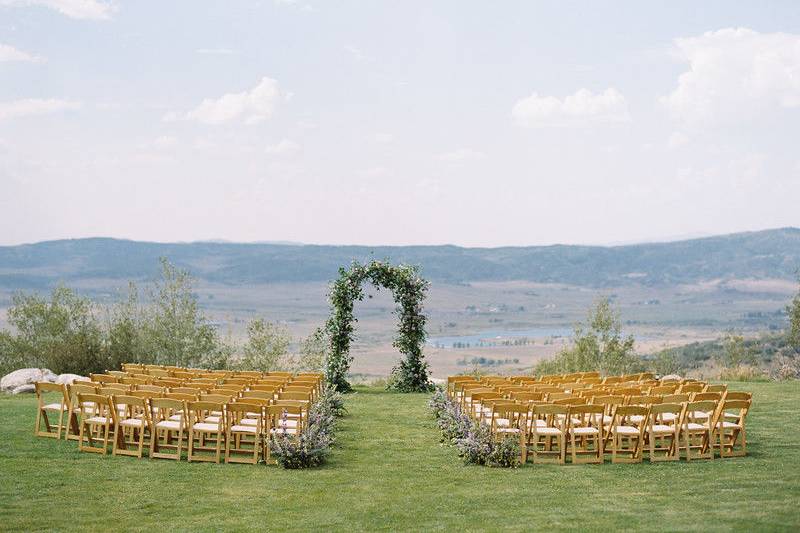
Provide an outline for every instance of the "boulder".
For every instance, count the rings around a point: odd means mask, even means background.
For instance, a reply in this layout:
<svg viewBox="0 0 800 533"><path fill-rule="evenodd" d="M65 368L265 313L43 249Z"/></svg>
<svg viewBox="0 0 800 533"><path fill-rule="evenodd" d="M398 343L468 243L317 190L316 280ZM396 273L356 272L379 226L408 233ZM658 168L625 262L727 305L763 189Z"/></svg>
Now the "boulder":
<svg viewBox="0 0 800 533"><path fill-rule="evenodd" d="M675 380L679 381L683 379L682 377L676 374L671 374L661 377L661 380Z"/></svg>
<svg viewBox="0 0 800 533"><path fill-rule="evenodd" d="M33 384L25 384L19 386L15 388L11 391L11 394L32 393L36 392L35 391L35 385Z"/></svg>
<svg viewBox="0 0 800 533"><path fill-rule="evenodd" d="M67 373L58 375L54 382L58 384L63 384L70 385L77 381L89 381L91 380L87 377L74 374Z"/></svg>
<svg viewBox="0 0 800 533"><path fill-rule="evenodd" d="M11 392L15 389L24 385L31 385L39 381L53 382L57 379L56 375L48 369L28 368L24 368L12 372L4 376L0 380L0 391L7 392Z"/></svg>

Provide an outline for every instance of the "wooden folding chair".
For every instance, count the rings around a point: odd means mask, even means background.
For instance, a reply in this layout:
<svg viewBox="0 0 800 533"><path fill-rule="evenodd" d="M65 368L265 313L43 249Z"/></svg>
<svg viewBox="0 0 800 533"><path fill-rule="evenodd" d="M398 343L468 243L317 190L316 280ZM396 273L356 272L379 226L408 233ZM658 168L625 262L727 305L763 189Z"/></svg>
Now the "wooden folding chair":
<svg viewBox="0 0 800 533"><path fill-rule="evenodd" d="M259 456L263 448L262 440L263 436L263 423L264 419L263 406L254 403L237 402L226 405L226 414L227 418L226 429L225 463L239 463L258 464ZM250 422L245 424L244 420Z"/></svg>
<svg viewBox="0 0 800 533"><path fill-rule="evenodd" d="M66 385L46 382L37 382L35 385L35 392L37 400L37 412L34 432L35 436L60 439L62 428L64 431L66 440L67 429L64 418L66 412L68 424L70 414L69 409L70 404ZM45 395L49 393L58 393L58 402L54 402L46 403ZM48 417L48 412L54 413L58 413L58 423L53 427ZM41 431L41 424L43 420L46 429Z"/></svg>
<svg viewBox="0 0 800 533"><path fill-rule="evenodd" d="M97 394L99 390L95 383L83 382L67 385L69 405L69 413L65 437L68 440L79 440L80 427L81 405L78 399L78 393L91 394ZM95 404L91 404L86 407L93 407Z"/></svg>
<svg viewBox="0 0 800 533"><path fill-rule="evenodd" d="M637 424L632 421L632 417L641 420L646 420L649 411L648 407L637 405L619 405L615 408L612 421L609 427L610 443L612 454L612 463L638 463L642 461L642 456L646 424L642 423Z"/></svg>
<svg viewBox="0 0 800 533"><path fill-rule="evenodd" d="M535 420L530 426L529 448L532 452L534 463L546 463L565 464L569 407L560 405L547 404L533 405L532 414ZM536 420L543 420L542 424L536 423Z"/></svg>
<svg viewBox="0 0 800 533"><path fill-rule="evenodd" d="M721 458L730 457L740 457L746 455L746 441L745 418L749 410L751 404L750 400L725 400L721 405L715 423L715 431Z"/></svg>
<svg viewBox="0 0 800 533"><path fill-rule="evenodd" d="M702 392L715 392L723 394L727 392L727 384L708 384Z"/></svg>
<svg viewBox="0 0 800 533"><path fill-rule="evenodd" d="M567 432L569 436L570 452L573 464L584 464L591 463L600 465L603 461L603 447L604 443L603 428L603 414L605 410L602 405L587 405L572 405L569 409Z"/></svg>
<svg viewBox="0 0 800 533"><path fill-rule="evenodd" d="M224 417L210 414L224 412L224 403L210 401L188 402L187 408L189 412L189 440L187 462L198 461L213 462L220 463L222 448L222 442L225 438ZM213 440L215 444L212 448L205 445L205 440ZM197 452L214 452L211 456ZM212 418L216 419L216 422L208 422Z"/></svg>
<svg viewBox="0 0 800 533"><path fill-rule="evenodd" d="M142 458L145 444L145 434L152 435L152 411L148 399L129 395L113 396L112 400L117 410L117 414L115 418L114 431L115 437L112 455L122 455ZM129 432L132 439L126 439ZM130 449L129 446L136 446L135 450Z"/></svg>
<svg viewBox="0 0 800 533"><path fill-rule="evenodd" d="M161 458L180 461L186 426L188 419L185 400L173 398L154 398L150 400L153 413L153 424L151 433L149 459ZM171 453L163 450L175 450Z"/></svg>
<svg viewBox="0 0 800 533"><path fill-rule="evenodd" d="M708 413L715 413L717 406L717 402L713 400L692 401L686 405L681 426L681 433L683 437L683 447L685 451L685 456L687 461L694 459L714 459L714 454L712 446L714 439L714 419Z"/></svg>
<svg viewBox="0 0 800 533"><path fill-rule="evenodd" d="M678 461L680 444L679 439L683 406L679 403L662 403L651 406L647 424L647 431L646 435L649 446L649 462L672 461Z"/></svg>
<svg viewBox="0 0 800 533"><path fill-rule="evenodd" d="M304 426L304 409L299 405L275 404L265 407L265 462L269 463L271 458L270 449L270 443L272 438L283 436L289 436L298 437Z"/></svg>
<svg viewBox="0 0 800 533"><path fill-rule="evenodd" d="M111 397L98 394L88 394L78 392L77 397L80 410L79 434L78 439L80 451L105 455L108 453L108 446L112 429L114 428L117 415ZM95 445L95 434L99 435L102 431L102 446Z"/></svg>

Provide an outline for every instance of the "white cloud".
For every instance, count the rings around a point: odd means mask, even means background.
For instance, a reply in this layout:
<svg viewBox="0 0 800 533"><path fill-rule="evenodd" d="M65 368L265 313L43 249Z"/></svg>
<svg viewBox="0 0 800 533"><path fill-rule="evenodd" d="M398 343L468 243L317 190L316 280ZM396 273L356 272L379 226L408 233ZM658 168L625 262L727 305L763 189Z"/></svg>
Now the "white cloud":
<svg viewBox="0 0 800 533"><path fill-rule="evenodd" d="M486 157L485 153L468 148L460 148L452 151L440 154L436 157L440 160L448 162L454 162L473 161L482 159Z"/></svg>
<svg viewBox="0 0 800 533"><path fill-rule="evenodd" d="M375 166L361 171L360 175L367 178L376 178L384 176L389 173L389 169L385 167L381 166Z"/></svg>
<svg viewBox="0 0 800 533"><path fill-rule="evenodd" d="M173 148L177 146L178 142L177 138L170 136L160 136L153 141L153 147L160 150L164 150Z"/></svg>
<svg viewBox="0 0 800 533"><path fill-rule="evenodd" d="M200 105L186 114L185 118L207 124L219 124L242 119L247 124L255 124L270 118L281 97L277 81L264 76L259 83L251 90L238 93L228 93L217 99L204 99ZM179 118L176 113L168 113L163 119L167 121Z"/></svg>
<svg viewBox="0 0 800 533"><path fill-rule="evenodd" d="M233 49L227 48L202 48L196 50L196 53L203 55L233 55L237 53L237 51Z"/></svg>
<svg viewBox="0 0 800 533"><path fill-rule="evenodd" d="M668 149L676 149L681 147L685 145L689 142L689 137L685 134L679 131L676 131L671 134L668 140Z"/></svg>
<svg viewBox="0 0 800 533"><path fill-rule="evenodd" d="M0 44L0 62L39 62L43 61L43 58L17 49L10 45Z"/></svg>
<svg viewBox="0 0 800 533"><path fill-rule="evenodd" d="M94 0L0 0L0 4L9 6L13 5L22 6L43 6L54 10L68 17L76 19L98 20L109 19L116 8L113 4Z"/></svg>
<svg viewBox="0 0 800 533"><path fill-rule="evenodd" d="M676 54L689 64L689 69L679 76L676 89L661 99L674 118L688 122L723 121L754 117L772 109L800 107L800 35L781 33L764 34L745 28L727 28L694 37L675 39Z"/></svg>
<svg viewBox="0 0 800 533"><path fill-rule="evenodd" d="M266 153L272 155L287 155L295 152L300 149L300 145L292 140L287 139L283 139L276 144L268 145L266 148Z"/></svg>
<svg viewBox="0 0 800 533"><path fill-rule="evenodd" d="M351 44L347 44L349 45L344 46L344 50L351 55L354 60L358 62L363 62L368 60L369 58L363 53L361 49Z"/></svg>
<svg viewBox="0 0 800 533"><path fill-rule="evenodd" d="M376 133L373 138L375 142L382 144L386 144L390 143L394 141L394 136L390 133Z"/></svg>
<svg viewBox="0 0 800 533"><path fill-rule="evenodd" d="M590 122L623 122L629 120L626 100L620 92L613 88L609 88L599 94L594 94L587 89L583 88L561 99L551 96L541 96L534 92L529 96L518 101L512 111L512 115L520 125L532 127L537 126L565 126L583 124Z"/></svg>
<svg viewBox="0 0 800 533"><path fill-rule="evenodd" d="M82 105L78 102L56 99L23 99L7 102L0 102L0 120L11 119L29 116L41 115L79 109Z"/></svg>

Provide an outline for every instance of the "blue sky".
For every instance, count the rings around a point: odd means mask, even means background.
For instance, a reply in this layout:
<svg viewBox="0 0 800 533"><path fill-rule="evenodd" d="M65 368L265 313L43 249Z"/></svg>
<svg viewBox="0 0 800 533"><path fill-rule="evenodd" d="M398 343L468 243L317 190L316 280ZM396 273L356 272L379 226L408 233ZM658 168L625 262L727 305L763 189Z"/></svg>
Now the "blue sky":
<svg viewBox="0 0 800 533"><path fill-rule="evenodd" d="M295 0L251 2L104 2L92 0L0 0L0 245L93 235L161 241L224 239L240 241L287 240L313 243L506 245L627 242L800 225L800 150L800 2L327 2Z"/></svg>

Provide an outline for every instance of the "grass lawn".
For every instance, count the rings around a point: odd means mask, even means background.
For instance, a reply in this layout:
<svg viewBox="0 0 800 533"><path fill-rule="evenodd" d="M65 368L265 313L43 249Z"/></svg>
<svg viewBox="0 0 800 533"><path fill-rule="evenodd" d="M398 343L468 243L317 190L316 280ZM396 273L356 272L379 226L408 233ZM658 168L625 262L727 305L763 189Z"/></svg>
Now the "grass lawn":
<svg viewBox="0 0 800 533"><path fill-rule="evenodd" d="M221 465L102 456L77 452L76 442L33 437L35 398L0 396L0 530L265 530L386 531L405 530L530 530L534 529L793 530L800 528L800 383L737 383L730 388L754 392L754 405L748 418L748 458L664 464L551 466L530 465L514 470L462 465L454 449L439 444L439 433L425 405L427 396L394 394L364 388L346 398L350 414L341 421L337 446L328 464L316 470L288 471L275 466Z"/></svg>

